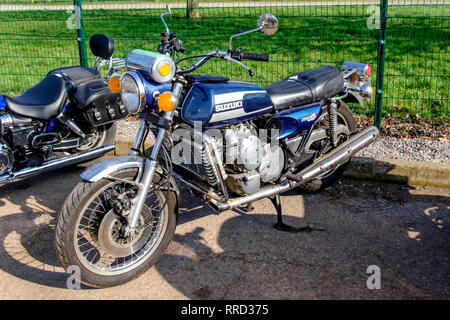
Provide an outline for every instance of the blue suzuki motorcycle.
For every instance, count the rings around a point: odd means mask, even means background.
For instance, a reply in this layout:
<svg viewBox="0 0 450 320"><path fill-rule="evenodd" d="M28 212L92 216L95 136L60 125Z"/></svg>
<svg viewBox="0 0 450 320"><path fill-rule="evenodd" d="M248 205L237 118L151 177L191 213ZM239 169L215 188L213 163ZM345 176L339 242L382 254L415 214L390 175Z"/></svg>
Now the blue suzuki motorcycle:
<svg viewBox="0 0 450 320"><path fill-rule="evenodd" d="M90 39L91 52L96 56L93 68L77 66L59 68L49 72L43 80L16 98L0 94L0 185L62 167L91 161L113 150L116 131L115 122L129 115L121 103L120 94L109 91L107 79L117 71L124 67L123 59L113 59L114 43L112 39L104 35L97 34ZM101 77L100 68L105 65L109 66L106 79Z"/></svg>
<svg viewBox="0 0 450 320"><path fill-rule="evenodd" d="M265 88L219 76L191 74L211 59L222 59L239 65L252 75L252 71L242 60L268 61L269 57L263 54L254 54L232 49L232 38L259 31L269 36L277 31L278 23L274 15L266 13L260 16L257 28L231 36L228 51L211 51L203 55L189 68L179 68L171 57L176 53L184 52L182 42L175 33L170 33L163 16L171 14L169 8L161 17L166 27L157 53L140 50L131 51L126 60L127 71L116 79L120 78L120 91L123 104L130 114L138 114L141 122L135 142L128 155L108 159L90 168L82 174L82 180L68 197L59 216L56 229L56 248L61 264L66 268L73 265L80 266L81 282L92 287L106 287L121 284L139 276L153 265L165 251L175 231L178 212L179 193L177 182L183 183L218 212L235 208L251 211L253 202L269 196L277 211L277 230L292 232L311 231L310 226L299 228L284 224L279 194L293 188L300 187L313 191L329 185L341 176L347 163L353 155L376 139L379 133L377 128L369 127L357 133L353 116L345 101L370 98L372 94L369 77L371 66L347 61L341 68L326 66L294 74ZM156 137L150 156L146 156L143 144L150 130Z"/></svg>

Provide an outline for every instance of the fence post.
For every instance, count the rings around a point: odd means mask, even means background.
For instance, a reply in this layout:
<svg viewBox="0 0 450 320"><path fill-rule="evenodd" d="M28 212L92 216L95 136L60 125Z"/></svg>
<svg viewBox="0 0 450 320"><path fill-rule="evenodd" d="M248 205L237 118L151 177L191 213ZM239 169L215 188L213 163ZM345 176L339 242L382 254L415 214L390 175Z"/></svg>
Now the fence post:
<svg viewBox="0 0 450 320"><path fill-rule="evenodd" d="M383 91L384 69L385 60L386 38L387 14L388 4L388 0L380 0L380 27L378 47L377 64L376 94L375 101L375 114L374 125L379 129L381 129L382 107Z"/></svg>
<svg viewBox="0 0 450 320"><path fill-rule="evenodd" d="M85 33L83 21L82 8L82 3L81 5L82 0L74 0L74 7L78 8L78 12L76 8L76 10L75 14L80 16L77 17L78 21L77 26L77 39L79 51L80 65L84 67L88 67L87 50L86 48Z"/></svg>
<svg viewBox="0 0 450 320"><path fill-rule="evenodd" d="M199 0L187 0L186 11L186 17L189 19L198 19L200 18L199 11Z"/></svg>

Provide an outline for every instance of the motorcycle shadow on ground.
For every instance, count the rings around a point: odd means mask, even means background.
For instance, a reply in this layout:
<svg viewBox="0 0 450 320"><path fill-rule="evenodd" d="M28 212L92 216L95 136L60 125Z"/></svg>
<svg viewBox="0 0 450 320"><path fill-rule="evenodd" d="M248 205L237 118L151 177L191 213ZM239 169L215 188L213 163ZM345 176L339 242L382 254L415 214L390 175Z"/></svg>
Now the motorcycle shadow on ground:
<svg viewBox="0 0 450 320"><path fill-rule="evenodd" d="M82 170L79 166L55 171L22 181L16 182L0 187L0 269L16 277L38 284L65 289L68 276L60 265L55 253L55 242L54 233L57 215L65 198L80 180L79 176Z"/></svg>
<svg viewBox="0 0 450 320"><path fill-rule="evenodd" d="M399 185L349 180L343 180L333 187L313 196L294 189L282 195L282 202L286 223L301 227L309 223L326 230L294 234L277 231L272 227L276 220L275 210L268 198L256 202L254 211L250 213L234 210L217 214L199 200L191 196L185 188L181 188L182 198L179 222L174 238L166 252L155 266L159 274L172 286L185 296L194 299L318 299L322 298L341 299L370 298L450 298L450 292L448 263L450 254L448 250L450 196L442 192L438 195L414 194L414 188ZM57 260L54 247L54 227L57 214L64 200L79 180L80 170L66 169L2 187L0 199L0 269L8 274L33 283L58 288L66 288L67 276ZM367 268L373 265L379 266L381 273L381 290L367 289Z"/></svg>
<svg viewBox="0 0 450 320"><path fill-rule="evenodd" d="M194 299L353 299L450 298L450 291L448 262L450 258L448 246L450 219L450 197L443 195L413 195L414 188L400 185L348 180L344 180L333 187L312 196L293 189L282 196L282 205L286 215L285 222L297 226L304 226L309 223L327 231L315 231L308 233L291 233L281 232L273 228L276 218L275 210L268 199L257 201L253 213L244 213L239 210L229 211L216 215L206 216L200 202L193 203L190 198L184 204L186 211L181 213L177 233L167 251L156 266L159 273L174 287L188 297ZM372 273L367 272L368 266L379 266L381 274L381 290L368 290L367 282ZM197 206L196 210L188 209Z"/></svg>

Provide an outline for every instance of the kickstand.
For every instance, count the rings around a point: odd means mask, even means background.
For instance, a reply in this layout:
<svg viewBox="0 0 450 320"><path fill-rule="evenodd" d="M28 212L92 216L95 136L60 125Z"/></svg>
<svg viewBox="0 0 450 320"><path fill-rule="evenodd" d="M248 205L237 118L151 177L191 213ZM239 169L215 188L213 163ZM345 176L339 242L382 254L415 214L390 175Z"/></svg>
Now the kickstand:
<svg viewBox="0 0 450 320"><path fill-rule="evenodd" d="M325 231L325 229L317 228L315 228L309 225L309 224L305 227L294 227L283 223L282 210L280 198L279 194L269 198L275 207L277 212L277 222L274 226L275 229L282 231L295 233L298 232L304 232L321 231Z"/></svg>
<svg viewBox="0 0 450 320"><path fill-rule="evenodd" d="M241 210L246 213L249 213L253 211L254 209L254 205L253 207L252 203L248 203L248 204L241 207L240 206L240 210Z"/></svg>

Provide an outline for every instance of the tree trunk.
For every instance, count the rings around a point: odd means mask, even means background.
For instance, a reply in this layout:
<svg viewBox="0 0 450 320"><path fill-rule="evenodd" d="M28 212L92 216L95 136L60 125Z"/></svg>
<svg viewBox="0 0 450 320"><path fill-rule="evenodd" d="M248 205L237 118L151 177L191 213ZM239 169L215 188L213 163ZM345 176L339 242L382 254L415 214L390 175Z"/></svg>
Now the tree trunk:
<svg viewBox="0 0 450 320"><path fill-rule="evenodd" d="M187 18L190 19L194 19L192 20L198 19L200 18L199 9L199 0L187 0Z"/></svg>

